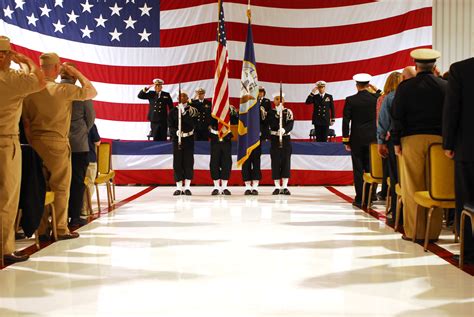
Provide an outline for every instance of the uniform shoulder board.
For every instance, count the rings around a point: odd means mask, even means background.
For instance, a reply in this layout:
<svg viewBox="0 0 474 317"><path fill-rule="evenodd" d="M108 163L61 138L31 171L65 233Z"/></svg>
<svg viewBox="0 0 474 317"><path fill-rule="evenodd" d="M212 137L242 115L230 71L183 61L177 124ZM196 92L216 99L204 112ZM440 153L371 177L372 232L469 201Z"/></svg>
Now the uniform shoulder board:
<svg viewBox="0 0 474 317"><path fill-rule="evenodd" d="M286 111L287 109L287 120L293 120L294 118L293 119L293 114L292 110L287 108Z"/></svg>

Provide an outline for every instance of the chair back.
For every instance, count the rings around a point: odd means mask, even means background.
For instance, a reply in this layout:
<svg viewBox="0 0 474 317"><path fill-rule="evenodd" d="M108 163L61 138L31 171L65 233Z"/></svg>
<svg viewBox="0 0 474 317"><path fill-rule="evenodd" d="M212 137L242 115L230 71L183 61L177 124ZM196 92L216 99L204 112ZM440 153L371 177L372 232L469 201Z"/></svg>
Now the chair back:
<svg viewBox="0 0 474 317"><path fill-rule="evenodd" d="M429 193L431 198L435 200L455 200L454 181L454 161L445 156L441 143L430 144L428 157L429 165Z"/></svg>
<svg viewBox="0 0 474 317"><path fill-rule="evenodd" d="M369 150L370 154L370 173L373 178L378 179L382 179L383 177L383 170L382 159L378 152L378 147L376 143L372 143Z"/></svg>
<svg viewBox="0 0 474 317"><path fill-rule="evenodd" d="M110 172L111 166L110 168L111 148L111 144L106 142L103 142L98 146L97 151L97 164L98 174L107 174Z"/></svg>

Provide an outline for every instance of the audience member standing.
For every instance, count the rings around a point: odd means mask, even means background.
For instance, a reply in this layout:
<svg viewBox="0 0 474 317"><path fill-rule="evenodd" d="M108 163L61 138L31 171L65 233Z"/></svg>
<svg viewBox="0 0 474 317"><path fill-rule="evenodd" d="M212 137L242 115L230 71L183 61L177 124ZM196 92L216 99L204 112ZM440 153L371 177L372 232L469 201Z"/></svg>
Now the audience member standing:
<svg viewBox="0 0 474 317"><path fill-rule="evenodd" d="M84 181L89 162L88 158L89 152L88 133L94 123L95 117L95 112L92 100L84 101L73 101L72 106L71 123L69 135L69 139L71 148L71 160L72 172L68 210L70 221L70 226L78 226L87 224L87 220L80 218L83 202L85 186ZM75 84L77 79L64 71L61 71L61 83ZM70 63L64 63L74 67L76 66Z"/></svg>
<svg viewBox="0 0 474 317"><path fill-rule="evenodd" d="M368 74L356 74L353 78L356 82L357 94L347 97L345 103L343 114L343 124L342 128L343 140L346 150L351 152L353 169L354 185L356 193L353 203L353 205L360 208L362 205L363 173L369 171L369 147L371 143L376 141L376 108L377 98L381 95L379 90L374 94L369 92L368 89L373 86L369 84L372 77Z"/></svg>
<svg viewBox="0 0 474 317"><path fill-rule="evenodd" d="M333 125L335 121L335 114L333 96L325 92L326 85L326 81L318 81L308 97L307 98L305 104L313 104L314 108L313 109L312 122L314 126L316 137L316 142L327 142L329 130L329 126Z"/></svg>
<svg viewBox="0 0 474 317"><path fill-rule="evenodd" d="M378 151L382 158L387 158L390 182L390 188L392 199L390 208L392 212L392 219L387 219L387 223L394 224L395 219L394 215L396 208L397 201L395 188L397 183L399 182L399 174L395 151L392 139L391 140L390 132L392 121L391 115L390 115L396 90L391 90L383 100L378 118L377 132ZM403 71L401 75L401 81L416 77L416 71L414 66L408 66ZM399 83L398 82L394 88L396 89Z"/></svg>
<svg viewBox="0 0 474 317"><path fill-rule="evenodd" d="M71 177L71 153L69 141L69 135L71 120L72 104L73 100L85 100L94 98L97 94L96 90L88 79L74 67L67 65L60 65L60 60L58 55L54 53L45 53L40 56L40 64L47 81L46 88L25 98L23 116L26 134L32 146L42 159L48 173L47 177L50 190L55 193L54 207L56 212L58 235L60 240L80 237L77 232L71 233L68 228L68 206ZM68 74L78 79L82 87L68 84L59 84L54 81L60 73L61 69ZM45 241L49 239L48 218L49 214L45 213L39 228L39 233Z"/></svg>
<svg viewBox="0 0 474 317"><path fill-rule="evenodd" d="M9 37L0 36L0 148L0 215L2 219L2 232L4 259L7 263L24 261L28 259L28 255L24 255L15 251L15 230L14 225L18 210L21 179L21 150L19 140L19 125L22 109L22 101L24 97L43 88L45 84L43 75L37 66L30 58L11 50ZM15 71L10 68L11 60L19 65L23 64L27 66L27 71Z"/></svg>
<svg viewBox="0 0 474 317"><path fill-rule="evenodd" d="M465 245L465 263L474 263L474 240L469 217L464 228L460 228L460 215L465 203L474 204L474 126L472 120L474 117L474 57L466 60L452 64L450 68L447 94L445 100L443 115L443 142L446 155L455 160L455 185L457 221L458 232L464 229Z"/></svg>
<svg viewBox="0 0 474 317"><path fill-rule="evenodd" d="M436 61L440 56L440 52L430 49L418 49L411 52L411 57L415 60L417 73L416 77L405 81L400 84L395 95L392 107L393 126L392 131L392 139L395 146L395 151L400 158L402 172L401 183L402 196L404 209L403 220L405 234L402 239L424 239L426 224L426 212L420 212L418 216L418 228L414 228L414 221L418 206L414 200L414 192L427 190L425 167L429 146L434 143L441 142L441 128L443 104L447 86L447 82L433 74ZM442 224L442 212L435 212L429 234L429 239L433 240L437 239L440 233Z"/></svg>

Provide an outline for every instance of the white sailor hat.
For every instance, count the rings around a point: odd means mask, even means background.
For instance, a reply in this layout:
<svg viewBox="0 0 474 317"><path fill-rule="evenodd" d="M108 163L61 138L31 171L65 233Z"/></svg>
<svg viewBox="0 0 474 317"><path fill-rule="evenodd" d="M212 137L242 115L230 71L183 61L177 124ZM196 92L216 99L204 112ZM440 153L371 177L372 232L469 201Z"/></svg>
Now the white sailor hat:
<svg viewBox="0 0 474 317"><path fill-rule="evenodd" d="M326 82L321 80L317 82L316 81L316 86L319 87L324 87L326 86Z"/></svg>
<svg viewBox="0 0 474 317"><path fill-rule="evenodd" d="M202 93L206 93L206 90L204 88L200 87L196 89L195 88L195 93L199 93L197 94Z"/></svg>
<svg viewBox="0 0 474 317"><path fill-rule="evenodd" d="M265 87L263 86L259 86L258 90L259 88L259 91L265 91Z"/></svg>
<svg viewBox="0 0 474 317"><path fill-rule="evenodd" d="M435 63L437 59L441 56L440 52L433 49L416 49L410 52L410 56L418 63Z"/></svg>
<svg viewBox="0 0 474 317"><path fill-rule="evenodd" d="M280 92L276 92L272 94L272 98L275 99L275 98L280 96ZM285 98L285 93L282 93L282 97Z"/></svg>
<svg viewBox="0 0 474 317"><path fill-rule="evenodd" d="M369 74L365 73L360 73L353 76L353 80L357 82L358 83L364 84L368 84L372 78L373 77Z"/></svg>
<svg viewBox="0 0 474 317"><path fill-rule="evenodd" d="M163 80L159 78L155 78L154 80L153 78L153 84L158 85L156 84L160 84L163 85L164 83L164 81Z"/></svg>

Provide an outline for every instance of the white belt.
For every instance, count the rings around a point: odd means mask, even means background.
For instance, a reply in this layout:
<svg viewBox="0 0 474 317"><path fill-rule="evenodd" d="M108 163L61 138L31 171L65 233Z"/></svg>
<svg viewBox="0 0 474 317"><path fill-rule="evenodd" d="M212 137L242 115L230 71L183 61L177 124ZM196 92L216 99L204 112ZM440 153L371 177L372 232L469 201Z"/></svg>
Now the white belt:
<svg viewBox="0 0 474 317"><path fill-rule="evenodd" d="M194 134L194 130L191 130L193 131L181 133L181 137L185 138L186 137L192 136Z"/></svg>
<svg viewBox="0 0 474 317"><path fill-rule="evenodd" d="M271 133L270 131L271 135L275 136L279 136L280 135L278 131L271 131ZM283 134L283 136L290 136L291 134L291 132L290 132Z"/></svg>

